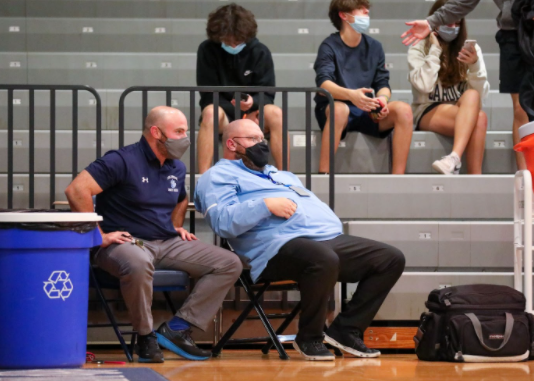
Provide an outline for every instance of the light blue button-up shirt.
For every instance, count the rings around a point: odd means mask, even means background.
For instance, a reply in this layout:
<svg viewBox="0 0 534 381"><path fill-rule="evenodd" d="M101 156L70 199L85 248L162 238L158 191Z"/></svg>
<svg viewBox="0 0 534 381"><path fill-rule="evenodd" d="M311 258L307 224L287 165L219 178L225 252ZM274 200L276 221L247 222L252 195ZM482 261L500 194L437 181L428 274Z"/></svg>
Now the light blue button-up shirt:
<svg viewBox="0 0 534 381"><path fill-rule="evenodd" d="M252 280L256 281L272 257L276 255L283 245L294 238L303 237L318 241L330 240L342 234L342 223L329 207L308 190L310 197L302 197L284 185L292 185L305 189L300 180L291 172L279 171L273 166L267 165L262 173L247 168L241 160L233 160L221 159L218 163L201 176L198 181L194 198L196 209L202 213L215 233L224 238L228 239L231 246L237 253L250 259ZM294 214L288 219L275 216L267 208L264 198L286 197L296 203L297 208ZM269 175L275 182L264 177Z"/></svg>

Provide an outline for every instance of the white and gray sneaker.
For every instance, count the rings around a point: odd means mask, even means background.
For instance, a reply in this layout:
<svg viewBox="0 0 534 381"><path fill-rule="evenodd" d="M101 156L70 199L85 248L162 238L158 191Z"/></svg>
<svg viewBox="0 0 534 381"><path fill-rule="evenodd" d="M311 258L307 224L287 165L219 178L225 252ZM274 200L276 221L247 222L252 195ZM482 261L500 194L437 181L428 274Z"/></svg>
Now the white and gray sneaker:
<svg viewBox="0 0 534 381"><path fill-rule="evenodd" d="M455 152L443 157L439 160L433 161L432 167L436 172L447 175L458 175L461 167L461 161L457 154Z"/></svg>

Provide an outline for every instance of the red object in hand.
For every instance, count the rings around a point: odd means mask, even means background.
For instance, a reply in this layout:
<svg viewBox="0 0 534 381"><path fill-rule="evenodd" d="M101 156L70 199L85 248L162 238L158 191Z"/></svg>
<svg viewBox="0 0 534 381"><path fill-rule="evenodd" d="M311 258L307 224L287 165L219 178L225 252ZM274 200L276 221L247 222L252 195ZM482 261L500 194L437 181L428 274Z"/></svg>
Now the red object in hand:
<svg viewBox="0 0 534 381"><path fill-rule="evenodd" d="M378 101L380 105L380 107L376 109L369 112L369 115L374 122L377 123L379 115L382 110L386 105L383 99L379 97L380 98L376 98Z"/></svg>

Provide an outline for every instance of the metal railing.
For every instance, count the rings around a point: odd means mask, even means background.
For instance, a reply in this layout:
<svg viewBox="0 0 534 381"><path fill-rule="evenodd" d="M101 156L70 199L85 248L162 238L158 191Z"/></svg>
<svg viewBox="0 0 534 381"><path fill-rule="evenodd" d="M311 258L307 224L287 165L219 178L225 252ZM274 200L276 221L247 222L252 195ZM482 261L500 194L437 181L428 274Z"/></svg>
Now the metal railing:
<svg viewBox="0 0 534 381"><path fill-rule="evenodd" d="M223 87L212 86L194 87L150 86L135 86L127 89L121 94L119 102L119 147L124 147L125 121L125 100L128 94L135 92L142 92L142 123L148 114L148 92L166 92L166 105L170 107L172 102L172 92L189 92L190 113L189 117L192 143L190 147L190 194L194 195L196 170L195 166L196 144L194 137L196 120L195 110L196 102L196 92L213 93L214 118L213 139L214 143L213 164L219 160L219 101L220 93L226 92L235 93L235 99L240 99L240 93L259 93L259 125L263 132L264 126L264 117L265 93L282 93L282 134L283 170L288 170L288 93L305 93L305 127L306 151L305 155L306 161L306 177L305 184L306 188L311 189L311 148L312 144L311 133L311 121L312 115L311 97L312 93L320 93L328 99L330 107L330 119L329 184L329 206L334 211L335 193L334 173L335 169L334 154L334 100L329 92L321 88L267 87ZM241 117L240 103L236 101L235 110L235 118L237 119ZM194 212L190 212L191 224L190 230L194 233Z"/></svg>
<svg viewBox="0 0 534 381"><path fill-rule="evenodd" d="M78 91L87 91L95 97L96 103L96 156L98 159L101 155L101 108L102 108L100 95L94 88L82 85L0 85L0 90L7 90L8 95L7 102L7 133L8 165L7 172L8 182L7 205L8 209L13 209L13 194L14 154L13 147L14 143L13 139L14 135L14 113L13 111L14 91L24 90L29 91L29 201L29 208L34 208L35 191L35 91L49 91L50 95L50 148L50 207L53 207L55 192L56 163L55 159L56 139L56 91L72 91L72 175L73 179L77 175L78 159Z"/></svg>

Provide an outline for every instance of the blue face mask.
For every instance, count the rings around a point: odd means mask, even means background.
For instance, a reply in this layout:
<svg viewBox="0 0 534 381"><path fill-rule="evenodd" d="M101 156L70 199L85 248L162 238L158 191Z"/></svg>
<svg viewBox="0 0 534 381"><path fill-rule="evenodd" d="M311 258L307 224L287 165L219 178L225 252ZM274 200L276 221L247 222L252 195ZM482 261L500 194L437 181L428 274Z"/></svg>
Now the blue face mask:
<svg viewBox="0 0 534 381"><path fill-rule="evenodd" d="M450 27L446 25L443 25L438 27L437 32L441 39L446 42L450 42L457 38L459 31L460 27Z"/></svg>
<svg viewBox="0 0 534 381"><path fill-rule="evenodd" d="M345 15L354 17L354 22L352 23L348 23L356 32L360 33L364 33L368 30L370 23L370 18L366 16L356 16L349 14Z"/></svg>
<svg viewBox="0 0 534 381"><path fill-rule="evenodd" d="M221 46L224 50L230 54L235 55L239 53L243 50L246 45L246 43L242 43L236 46L237 47L232 47L227 45L223 42L221 45Z"/></svg>

